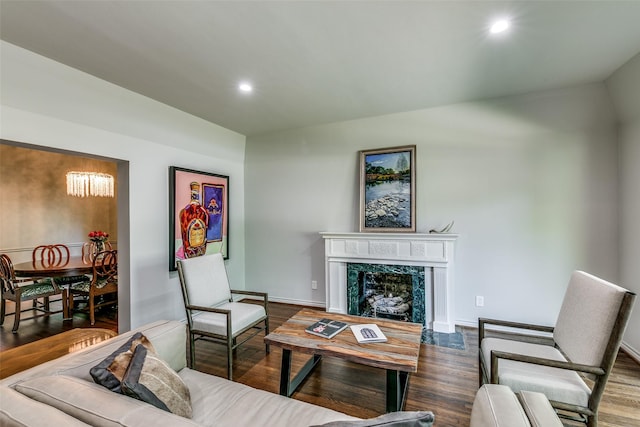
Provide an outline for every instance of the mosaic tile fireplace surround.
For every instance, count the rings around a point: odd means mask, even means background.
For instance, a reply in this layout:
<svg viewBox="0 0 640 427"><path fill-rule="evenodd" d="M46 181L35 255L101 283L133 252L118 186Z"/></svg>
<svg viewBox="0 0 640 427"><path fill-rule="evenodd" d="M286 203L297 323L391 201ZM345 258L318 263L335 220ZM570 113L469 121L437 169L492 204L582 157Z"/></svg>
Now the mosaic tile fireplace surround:
<svg viewBox="0 0 640 427"><path fill-rule="evenodd" d="M348 314L369 317L377 317L425 324L425 268L418 266L355 263L347 263L347 298Z"/></svg>

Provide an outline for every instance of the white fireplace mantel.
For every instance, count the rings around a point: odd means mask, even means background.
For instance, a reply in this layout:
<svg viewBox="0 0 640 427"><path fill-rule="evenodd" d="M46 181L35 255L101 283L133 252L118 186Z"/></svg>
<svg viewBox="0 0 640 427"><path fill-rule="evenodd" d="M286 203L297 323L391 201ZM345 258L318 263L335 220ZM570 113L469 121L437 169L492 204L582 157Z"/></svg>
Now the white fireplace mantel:
<svg viewBox="0 0 640 427"><path fill-rule="evenodd" d="M421 266L425 267L425 308L426 326L437 332L455 333L454 314L454 243L459 235L453 234L382 233L352 233L320 232L325 242L326 311L337 313L347 313L347 263L387 264Z"/></svg>

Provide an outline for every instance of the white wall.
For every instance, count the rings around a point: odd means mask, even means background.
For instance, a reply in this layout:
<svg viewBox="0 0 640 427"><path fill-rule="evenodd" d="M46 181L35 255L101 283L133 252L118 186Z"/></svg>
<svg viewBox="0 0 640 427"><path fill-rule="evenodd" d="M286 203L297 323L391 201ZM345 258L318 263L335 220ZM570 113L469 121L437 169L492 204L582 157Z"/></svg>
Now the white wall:
<svg viewBox="0 0 640 427"><path fill-rule="evenodd" d="M168 271L169 260L168 168L172 165L230 175L230 260L228 264L230 279L235 287L244 288L244 178L243 171L245 137L157 102L2 41L0 47L1 78L0 107L0 138L64 150L87 153L127 161L129 166L128 218L119 216L119 233L126 233L130 230L130 248L124 248L122 235L118 236L120 254L129 252L129 259L120 261L121 270L130 264L130 284L120 282L120 299L130 299L130 326L126 312L121 317L120 331L162 318L176 319L185 318L177 275Z"/></svg>
<svg viewBox="0 0 640 427"><path fill-rule="evenodd" d="M620 149L620 196L621 200L620 221L620 284L640 295L640 233L640 185L640 101L640 55L637 55L606 81L620 121L619 133ZM636 302L625 337L625 342L628 350L632 350L636 359L640 360L640 300L637 296Z"/></svg>
<svg viewBox="0 0 640 427"><path fill-rule="evenodd" d="M131 304L131 328L159 318L184 317L177 278L168 272L168 166L173 165L230 175L230 251L229 272L233 287L267 290L275 300L324 304L323 244L318 231L356 231L358 222L358 150L409 144L417 144L418 194L417 218L418 232L456 221L453 231L460 234L457 255L456 317L461 324L474 324L477 316L516 317L526 321L553 322L571 269L580 268L637 289L638 265L638 175L633 166L640 160L638 115L621 128L623 199L623 240L619 278L618 274L616 130L604 85L592 85L483 102L470 103L332 124L250 138L245 151L245 137L1 41L0 138L47 147L108 157L128 166L130 239L130 285L124 289ZM632 90L638 87L637 61L611 79L608 87L620 86L623 100L632 101ZM628 335L634 348L640 348L640 330L631 327ZM474 295L485 295L485 308L473 306ZM119 222L119 234L129 235L129 229ZM318 280L319 290L311 291L310 280Z"/></svg>
<svg viewBox="0 0 640 427"><path fill-rule="evenodd" d="M245 165L246 249L246 288L266 290L276 300L309 302L323 306L325 298L323 244L319 231L358 231L358 150L413 144L417 146L417 230L422 233L456 220L452 232L458 233L455 303L457 323L475 325L479 316L506 318L554 324L571 271L580 268L617 282L617 155L615 121L604 84L594 84L574 88L342 122L248 138ZM485 296L485 308L474 307L475 295ZM311 290L310 280L318 280L318 290Z"/></svg>

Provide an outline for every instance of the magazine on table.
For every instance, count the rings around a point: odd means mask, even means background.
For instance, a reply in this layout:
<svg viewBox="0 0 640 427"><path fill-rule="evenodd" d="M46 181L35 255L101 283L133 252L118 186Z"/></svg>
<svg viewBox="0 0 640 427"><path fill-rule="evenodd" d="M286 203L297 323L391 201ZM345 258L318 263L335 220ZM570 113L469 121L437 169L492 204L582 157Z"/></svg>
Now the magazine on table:
<svg viewBox="0 0 640 427"><path fill-rule="evenodd" d="M359 343L367 343L386 342L387 338L376 324L362 324L358 325L354 325L350 326L351 329L355 337Z"/></svg>
<svg viewBox="0 0 640 427"><path fill-rule="evenodd" d="M329 319L323 319L319 321L314 323L306 328L305 331L311 334L323 337L328 339L332 338L347 327L349 325L346 323Z"/></svg>

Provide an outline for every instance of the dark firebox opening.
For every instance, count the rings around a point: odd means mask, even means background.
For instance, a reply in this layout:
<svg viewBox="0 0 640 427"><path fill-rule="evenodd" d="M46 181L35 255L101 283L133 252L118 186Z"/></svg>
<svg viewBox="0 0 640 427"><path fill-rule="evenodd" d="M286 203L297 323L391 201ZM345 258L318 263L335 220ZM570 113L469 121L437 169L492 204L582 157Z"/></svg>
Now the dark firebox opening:
<svg viewBox="0 0 640 427"><path fill-rule="evenodd" d="M360 289L359 296L359 311L362 316L384 318L410 322L413 318L413 282L411 274L386 273L376 272L358 272L358 284Z"/></svg>

